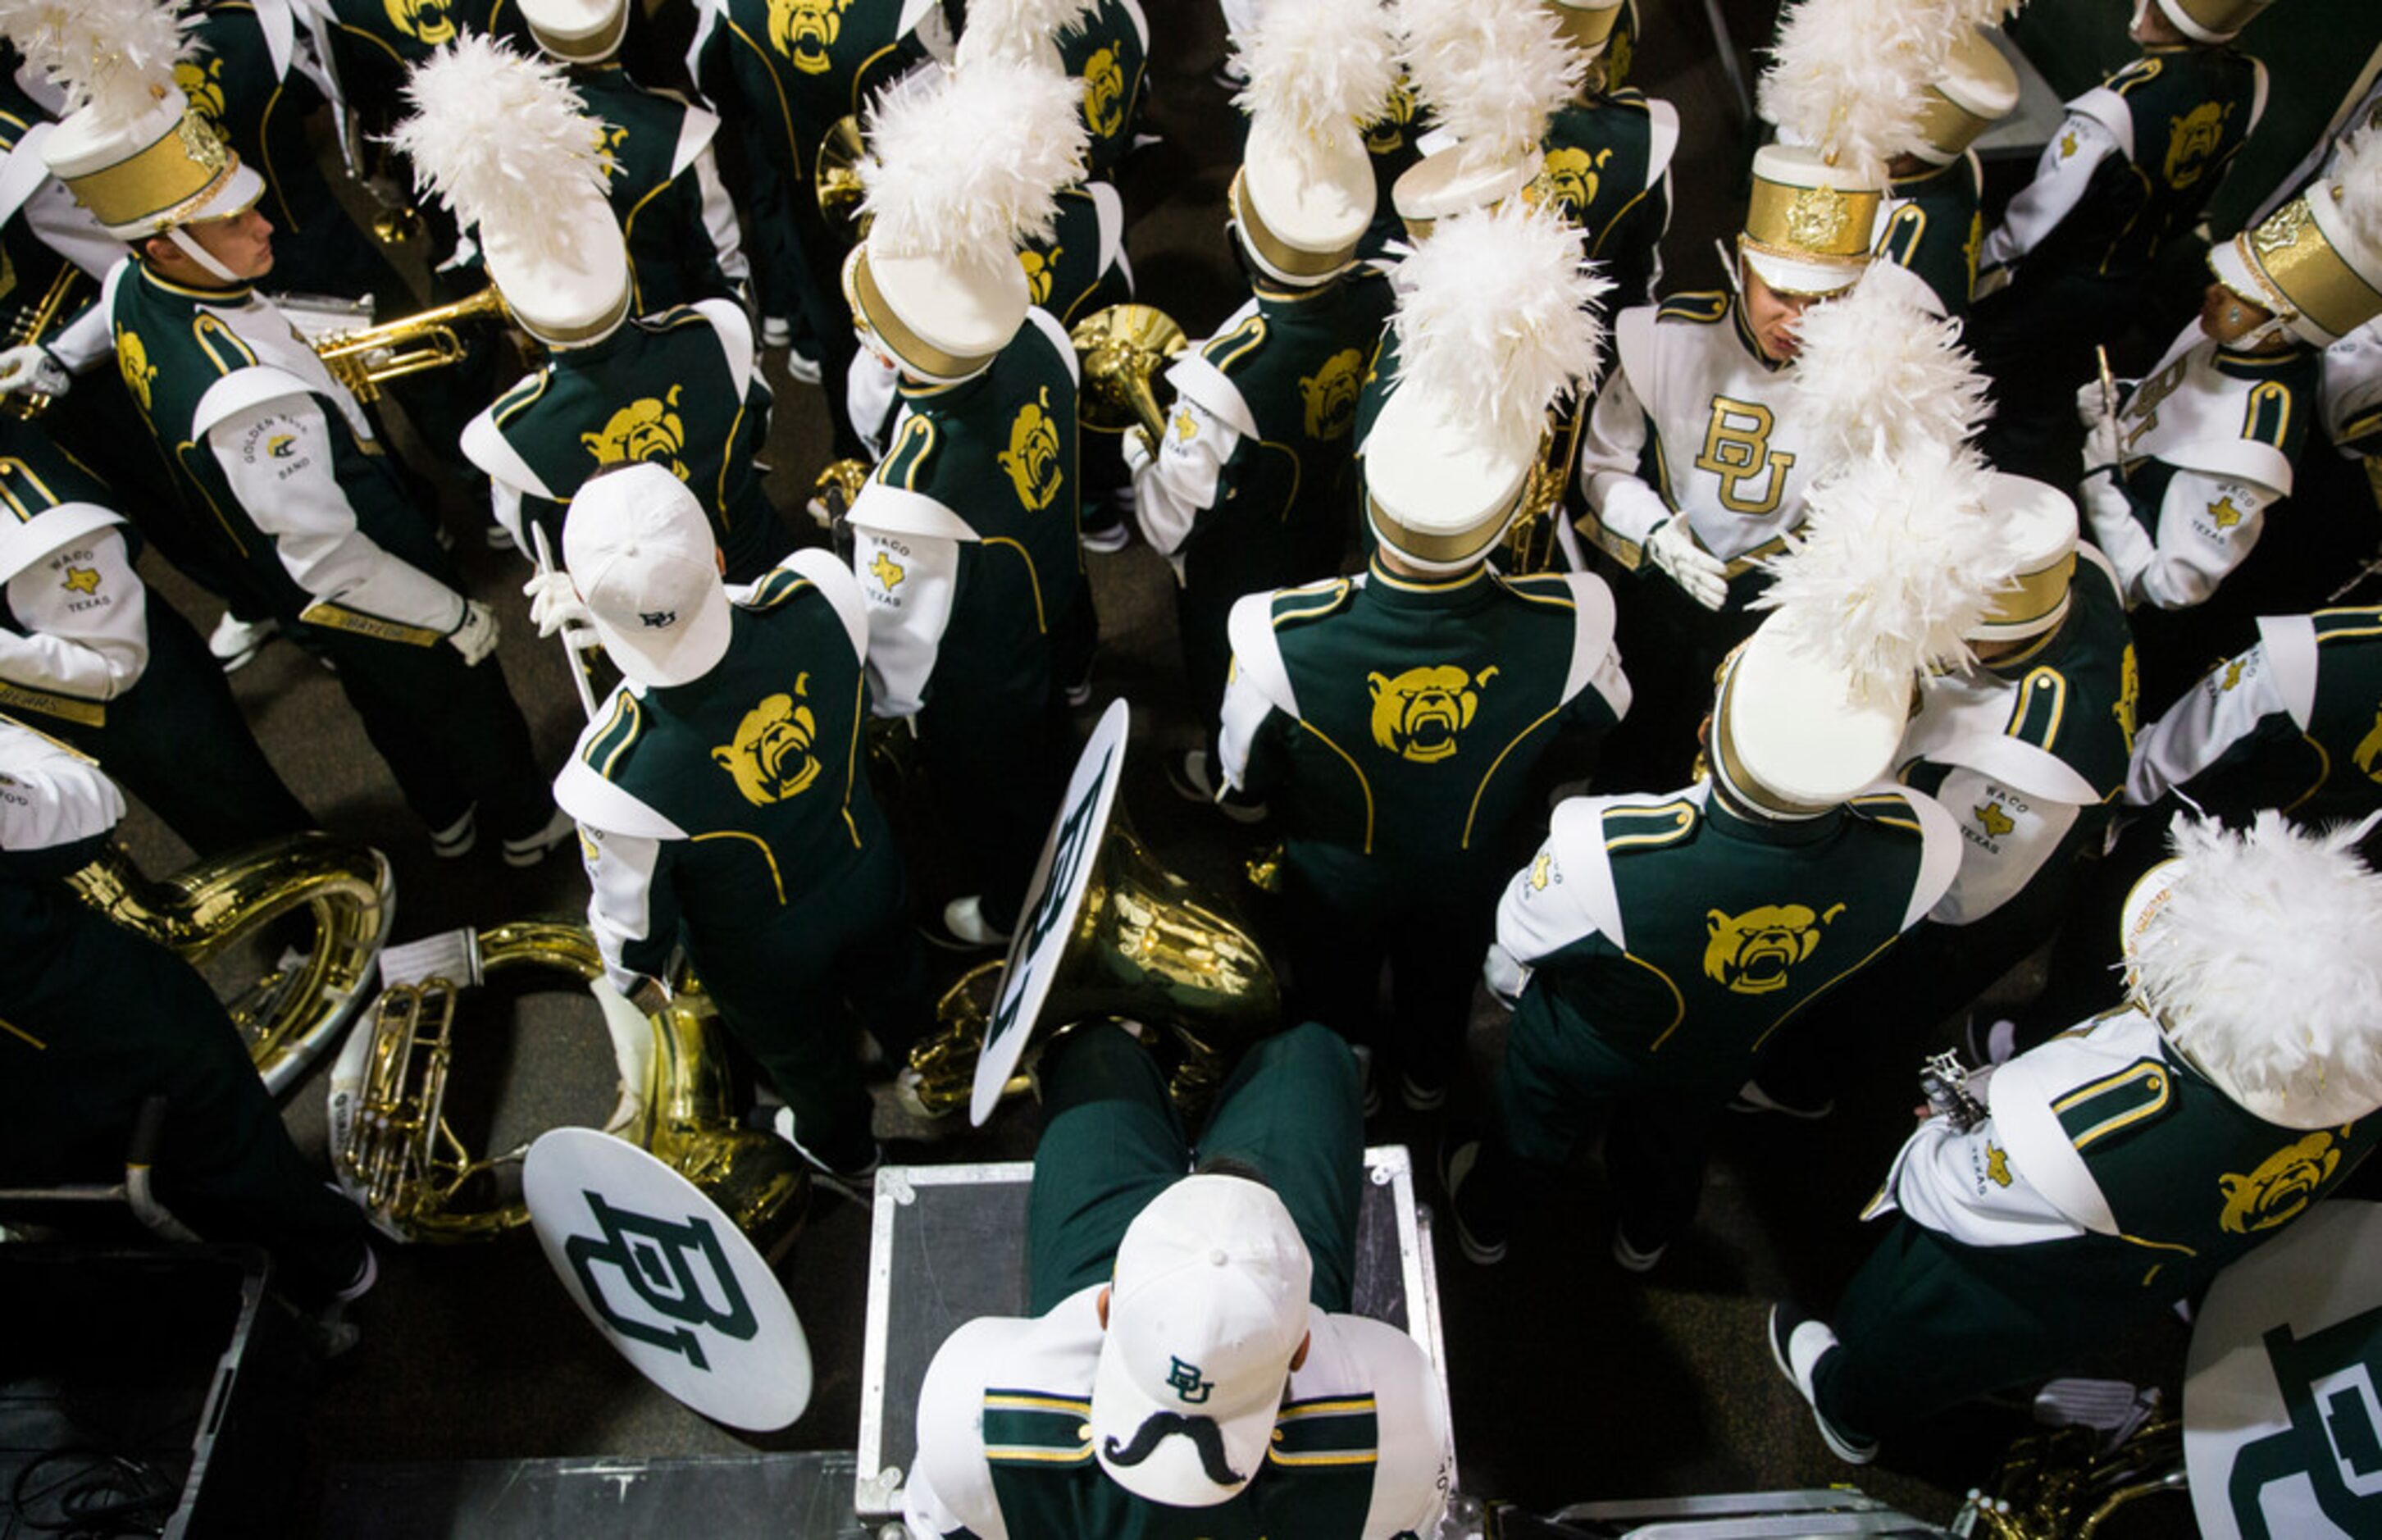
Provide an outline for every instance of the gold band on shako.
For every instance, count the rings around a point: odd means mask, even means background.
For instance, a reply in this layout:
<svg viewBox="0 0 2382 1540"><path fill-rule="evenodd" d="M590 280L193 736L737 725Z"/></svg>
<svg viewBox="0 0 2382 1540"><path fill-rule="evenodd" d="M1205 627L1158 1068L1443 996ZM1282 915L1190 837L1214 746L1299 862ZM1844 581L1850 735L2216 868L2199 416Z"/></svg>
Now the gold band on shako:
<svg viewBox="0 0 2382 1540"><path fill-rule="evenodd" d="M902 319L885 298L871 273L865 242L849 253L842 272L842 286L847 304L866 321L888 349L915 375L940 383L964 379L988 366L997 353L970 356L951 353L922 339Z"/></svg>
<svg viewBox="0 0 2382 1540"><path fill-rule="evenodd" d="M2049 566L2016 575L2013 585L1991 596L1987 613L1980 624L2006 628L2037 626L2058 613L2067 603L2077 558L2072 547Z"/></svg>
<svg viewBox="0 0 2382 1540"><path fill-rule="evenodd" d="M2168 20L2177 23L2179 30L2200 42L2221 42L2232 37L2265 8L2270 0L2167 0L2162 7Z"/></svg>
<svg viewBox="0 0 2382 1540"><path fill-rule="evenodd" d="M1556 18L1565 40L1573 47L1586 54L1593 54L1606 45L1621 17L1624 6L1620 0L1609 6L1590 6L1565 4L1560 0L1547 0L1546 7Z"/></svg>
<svg viewBox="0 0 2382 1540"><path fill-rule="evenodd" d="M1736 677L1737 663L1742 653L1742 643L1723 665L1721 683L1713 709L1710 738L1712 770L1732 797L1762 811L1791 819L1813 818L1829 810L1827 807L1801 804L1769 788L1747 769L1734 741L1728 706Z"/></svg>
<svg viewBox="0 0 2382 1540"><path fill-rule="evenodd" d="M568 348L601 339L618 329L629 316L632 297L625 287L602 317L580 326L557 326L536 315L534 310L526 310L506 296L501 284L496 284L492 275L491 283L496 285L509 318L542 343L559 348Z"/></svg>
<svg viewBox="0 0 2382 1540"><path fill-rule="evenodd" d="M1526 474L1521 486L1501 509L1464 530L1452 533L1418 532L1400 521L1368 492L1365 499L1368 514L1381 540L1400 554L1419 562L1453 566L1469 562L1483 555L1504 535L1530 483Z"/></svg>
<svg viewBox="0 0 2382 1540"><path fill-rule="evenodd" d="M239 166L238 158L204 117L188 106L168 132L127 158L90 173L66 179L71 192L100 224L114 228L149 225L160 229L178 225L216 195Z"/></svg>
<svg viewBox="0 0 2382 1540"><path fill-rule="evenodd" d="M1999 119L1972 111L1944 92L1939 85L1930 85L1918 119L1918 131L1922 142L1947 157L1958 157Z"/></svg>
<svg viewBox="0 0 2382 1540"><path fill-rule="evenodd" d="M2267 299L2243 295L2273 312L2301 314L2335 338L2345 336L2382 311L2382 293L2357 273L2334 248L2317 222L2305 196L2285 205L2257 228L2234 237L2234 247L2252 273L2273 290ZM2330 184L2319 184L2315 195L2327 195Z"/></svg>
<svg viewBox="0 0 2382 1540"><path fill-rule="evenodd" d="M1228 187L1228 209L1256 254L1287 281L1321 280L1342 273L1356 255L1357 242L1334 252L1316 252L1289 246L1263 222L1246 197L1244 185L1246 167L1236 170Z"/></svg>
<svg viewBox="0 0 2382 1540"><path fill-rule="evenodd" d="M1879 189L1794 186L1756 177L1739 244L1783 259L1865 265L1870 255L1872 235L1884 194Z"/></svg>

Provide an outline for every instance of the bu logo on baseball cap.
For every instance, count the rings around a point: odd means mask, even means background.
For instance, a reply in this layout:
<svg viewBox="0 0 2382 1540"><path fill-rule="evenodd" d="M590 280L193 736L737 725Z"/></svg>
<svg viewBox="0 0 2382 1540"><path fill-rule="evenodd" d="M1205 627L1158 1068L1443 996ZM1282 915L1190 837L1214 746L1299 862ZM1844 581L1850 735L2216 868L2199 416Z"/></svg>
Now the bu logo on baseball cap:
<svg viewBox="0 0 2382 1540"><path fill-rule="evenodd" d="M598 474L584 484L571 502L562 534L566 566L608 653L628 677L645 684L668 686L687 683L709 671L727 652L731 627L731 608L718 569L716 543L699 502L665 466L637 462Z"/></svg>
<svg viewBox="0 0 2382 1540"><path fill-rule="evenodd" d="M1170 1354L1171 1364L1165 1382L1185 1403L1197 1404L1207 1402L1214 1387L1213 1383L1203 1378L1198 1367Z"/></svg>
<svg viewBox="0 0 2382 1540"><path fill-rule="evenodd" d="M640 611L639 618L644 626L649 629L662 629L676 623L679 613L674 610L653 611Z"/></svg>

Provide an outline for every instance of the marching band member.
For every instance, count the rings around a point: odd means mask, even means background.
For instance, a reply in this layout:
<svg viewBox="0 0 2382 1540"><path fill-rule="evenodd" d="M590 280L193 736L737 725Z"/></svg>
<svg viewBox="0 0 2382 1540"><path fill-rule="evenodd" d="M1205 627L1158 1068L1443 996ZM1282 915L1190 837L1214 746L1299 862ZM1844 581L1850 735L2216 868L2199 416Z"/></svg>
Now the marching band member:
<svg viewBox="0 0 2382 1540"><path fill-rule="evenodd" d="M853 561L868 603L873 708L880 716L915 717L945 825L960 839L981 889L945 906L938 942L969 948L999 944L1013 928L1064 778L1062 651L1090 598L1082 570L1076 507L1076 358L1063 328L1031 302L1016 245L1055 216L1056 190L1080 177L1084 142L1073 83L1038 65L994 60L886 95L873 113L865 172L869 233L846 261L843 284L865 345L890 356L902 375L893 444L846 517L855 536Z"/></svg>
<svg viewBox="0 0 2382 1540"><path fill-rule="evenodd" d="M1983 232L1981 206L1984 174L1971 143L2016 107L2020 91L2015 69L1983 31L1971 25L1954 32L1931 86L1917 136L1892 160L1886 198L1880 208L1874 252L1880 265L1904 269L1922 282L1928 309L1957 319L1968 314L1976 280ZM1986 0L1997 10L2000 0Z"/></svg>
<svg viewBox="0 0 2382 1540"><path fill-rule="evenodd" d="M1618 299L1615 308L1654 303L1662 274L1660 245L1671 218L1670 161L1679 138L1678 116L1673 105L1616 83L1609 72L1609 54L1630 0L1541 0L1561 24L1566 43L1588 62L1579 89L1550 118L1542 167L1533 187L1539 196L1553 200L1587 236L1589 256L1602 265Z"/></svg>
<svg viewBox="0 0 2382 1540"><path fill-rule="evenodd" d="M1226 688L1228 613L1242 597L1321 577L1340 570L1352 491L1353 421L1359 382L1392 304L1388 283L1356 265L1358 245L1370 220L1375 190L1360 129L1377 114L1395 76L1392 38L1376 0L1276 6L1246 36L1243 53L1252 124L1240 168L1227 194L1228 224L1250 285L1250 298L1166 370L1175 396L1160 446L1130 429L1123 437L1143 536L1174 569L1179 640L1194 719L1211 731ZM1208 745L1169 757L1169 780L1195 800L1213 801L1218 788ZM1219 804L1235 818L1249 813L1245 803Z"/></svg>
<svg viewBox="0 0 2382 1540"><path fill-rule="evenodd" d="M301 1306L352 1300L371 1287L377 1275L363 1214L326 1185L293 1144L238 1031L206 982L189 964L84 904L63 881L97 856L126 810L118 789L86 758L15 722L0 720L0 1180L15 1188L120 1178L143 1101L157 1094L167 1101L159 1142L153 1155L157 1196L177 1217L210 1241L262 1245L274 1258L278 1286Z"/></svg>
<svg viewBox="0 0 2382 1540"><path fill-rule="evenodd" d="M1400 384L1383 410L1365 463L1366 505L1379 545L1365 575L1243 598L1231 610L1232 681L1223 701L1222 752L1225 782L1246 797L1279 807L1285 838L1283 875L1295 1010L1373 1048L1377 1073L1394 1074L1409 1110L1438 1108L1460 1064L1479 961L1492 933L1497 888L1513 857L1507 841L1534 788L1533 769L1561 734L1598 736L1629 708L1630 687L1612 642L1612 598L1602 579L1584 573L1500 579L1483 562L1543 475L1541 441L1548 407L1592 374L1601 329L1590 308L1602 285L1584 267L1582 235L1553 213L1511 202L1440 221L1400 267ZM1395 1010L1387 1034L1371 1026L1385 960Z"/></svg>
<svg viewBox="0 0 2382 1540"><path fill-rule="evenodd" d="M541 581L540 621L546 630L584 617L624 675L554 784L557 799L578 821L592 889L588 918L614 986L649 1013L661 1007L681 947L729 1027L784 1102L777 1128L805 1157L830 1175L863 1177L878 1164L868 1099L841 1009L847 1000L890 1056L899 1058L932 1018L923 959L909 923L902 862L863 772L867 627L857 585L829 552L801 550L739 594L723 586L716 547L697 499L664 465L626 463L594 478L574 498L564 528L565 573Z"/></svg>
<svg viewBox="0 0 2382 1540"><path fill-rule="evenodd" d="M584 115L561 69L481 36L460 38L415 70L407 88L416 109L392 138L479 241L487 270L515 320L546 348L547 361L469 423L461 437L462 453L489 476L496 519L529 555L528 521L544 526L550 548L559 548L565 505L585 481L609 464L649 461L668 466L696 494L734 582L755 580L792 548L792 536L765 494L756 458L767 438L771 401L744 310L717 297L646 317L635 316L628 247L602 191L606 174L594 144L602 126Z"/></svg>
<svg viewBox="0 0 2382 1540"><path fill-rule="evenodd" d="M87 366L106 351L111 326L117 365L190 502L216 514L210 538L220 561L278 622L313 627L345 692L441 856L472 849L483 813L501 837L508 864L531 866L570 833L569 819L554 811L522 719L491 655L498 630L492 611L460 593L427 520L408 502L360 405L253 284L273 267L272 225L254 209L264 183L225 149L169 79L182 44L173 13L141 0L81 6L68 28L40 36L38 59L74 89L76 107L43 144L47 162L111 233L136 244L137 255L112 270L102 303L58 341L66 363ZM39 350L19 350L0 386L38 374Z"/></svg>
<svg viewBox="0 0 2382 1540"><path fill-rule="evenodd" d="M2129 988L2125 1004L1992 1070L1979 1120L1930 1115L1900 1150L1872 1213L1900 1214L1824 1324L1785 1303L1770 1316L1774 1358L1809 1402L1829 1449L1851 1463L1873 1459L1879 1437L1969 1398L2062 1372L2126 1338L2335 1191L2382 1137L2377 1006L2382 1006L2382 884L2351 847L2360 830L2302 833L2271 810L2242 833L2187 820L2174 833L2176 858L2149 873L2129 900L2121 930Z"/></svg>
<svg viewBox="0 0 2382 1540"><path fill-rule="evenodd" d="M904 1483L904 1522L921 1540L1102 1540L1124 1534L1274 1534L1308 1540L1381 1540L1435 1533L1455 1475L1441 1382L1429 1357L1406 1333L1351 1312L1363 1152L1355 1066L1346 1046L1312 1023L1257 1042L1226 1082L1196 1145L1184 1135L1155 1063L1124 1025L1091 1023L1052 1044L1042 1064L1044 1122L1028 1202L1028 1317L982 1317L960 1326L935 1352L917 1398L916 1457Z"/></svg>

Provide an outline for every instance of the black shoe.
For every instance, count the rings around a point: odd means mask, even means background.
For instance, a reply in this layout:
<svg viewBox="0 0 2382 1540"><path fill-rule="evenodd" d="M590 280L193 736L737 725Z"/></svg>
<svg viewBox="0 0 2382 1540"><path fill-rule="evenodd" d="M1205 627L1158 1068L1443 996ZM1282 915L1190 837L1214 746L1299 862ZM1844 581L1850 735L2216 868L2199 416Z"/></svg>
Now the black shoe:
<svg viewBox="0 0 2382 1540"><path fill-rule="evenodd" d="M1833 1099L1823 1099L1814 1103L1799 1103L1765 1090L1757 1080L1748 1079L1728 1103L1730 1111L1741 1114L1772 1113L1800 1120L1817 1120L1826 1117L1834 1111Z"/></svg>
<svg viewBox="0 0 2382 1540"><path fill-rule="evenodd" d="M1664 1242L1642 1250L1631 1242L1623 1227L1616 1224L1613 1234L1612 1254L1617 1265L1633 1274L1642 1275L1651 1272L1661 1261L1667 1250L1668 1243Z"/></svg>
<svg viewBox="0 0 2382 1540"><path fill-rule="evenodd" d="M1774 1361L1811 1408L1817 1428L1833 1453L1848 1464L1868 1464L1876 1458L1877 1441L1857 1437L1832 1421L1818 1408L1812 1378L1817 1363L1838 1344L1835 1334L1826 1324L1811 1318L1791 1303L1774 1303L1768 1317L1768 1335Z"/></svg>
<svg viewBox="0 0 2382 1540"><path fill-rule="evenodd" d="M1441 1177L1449 1212L1464 1256L1477 1265L1494 1265L1504 1261L1509 1247L1505 1225L1484 1213L1477 1189L1473 1211L1467 1214L1461 1191L1477 1165L1481 1149L1480 1140L1470 1140L1451 1148L1443 1145Z"/></svg>
<svg viewBox="0 0 2382 1540"><path fill-rule="evenodd" d="M1165 761L1165 773L1170 785L1185 801L1208 805L1236 823L1254 824L1269 816L1266 804L1247 801L1227 789L1220 791L1206 749L1193 749L1168 756Z"/></svg>

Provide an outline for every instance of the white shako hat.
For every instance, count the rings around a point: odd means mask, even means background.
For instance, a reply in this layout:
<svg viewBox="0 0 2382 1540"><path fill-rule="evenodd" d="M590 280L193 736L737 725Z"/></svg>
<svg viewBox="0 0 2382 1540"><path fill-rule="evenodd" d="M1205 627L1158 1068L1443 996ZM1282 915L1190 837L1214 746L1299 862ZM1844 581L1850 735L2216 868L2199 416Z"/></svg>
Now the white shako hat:
<svg viewBox="0 0 2382 1540"><path fill-rule="evenodd" d="M1627 7L1627 0L1541 0L1559 25L1565 42L1586 58L1594 59L1603 53Z"/></svg>
<svg viewBox="0 0 2382 1540"><path fill-rule="evenodd" d="M2255 228L2211 249L2207 260L2216 277L2229 290L2274 314L2296 337L2316 347L2327 347L2382 312L2382 131L2367 126L2348 140L2329 179L2315 183Z"/></svg>
<svg viewBox="0 0 2382 1540"><path fill-rule="evenodd" d="M1379 0L1304 0L1270 7L1243 41L1238 55L1249 82L1234 100L1252 118L1241 166L1228 189L1228 204L1239 243L1258 268L1275 282L1307 288L1330 280L1350 265L1375 211L1378 191L1361 128L1380 116L1396 81L1395 45Z"/></svg>
<svg viewBox="0 0 2382 1540"><path fill-rule="evenodd" d="M1971 641L2021 641L2052 631L2063 622L2069 609L2071 585L2078 560L2079 513L2073 501L2055 487L2025 477L1996 472L1990 474L1983 513L1995 528L2012 570L2008 585L1991 594L1986 613L1966 633Z"/></svg>
<svg viewBox="0 0 2382 1540"><path fill-rule="evenodd" d="M2178 30L2197 42L2212 43L2229 41L2264 12L2272 0L2155 0L2160 11ZM2147 6L2151 0L2137 0L2137 13Z"/></svg>
<svg viewBox="0 0 2382 1540"><path fill-rule="evenodd" d="M547 54L568 64L600 63L616 55L625 35L629 15L628 0L519 0L520 12L536 44Z"/></svg>
<svg viewBox="0 0 2382 1540"><path fill-rule="evenodd" d="M1411 238L1424 238L1434 221L1463 210L1489 206L1521 191L1541 173L1548 120L1574 93L1584 76L1587 60L1565 43L1553 16L1534 0L1396 0L1393 16L1403 39L1402 62L1418 101L1456 142L1408 167L1393 186L1392 200Z"/></svg>
<svg viewBox="0 0 2382 1540"><path fill-rule="evenodd" d="M606 173L597 147L602 123L588 115L556 61L530 57L482 34L466 33L412 68L405 88L413 113L396 128L391 142L413 163L418 185L441 199L464 228L474 228L486 268L515 320L540 341L557 348L588 345L615 332L631 312L632 282L625 243L604 191Z"/></svg>
<svg viewBox="0 0 2382 1540"><path fill-rule="evenodd" d="M1035 63L1054 73L1066 73L1058 39L1086 27L1098 7L1098 0L968 0L963 30L955 46L954 62L962 70L985 60Z"/></svg>
<svg viewBox="0 0 2382 1540"><path fill-rule="evenodd" d="M1590 392L1603 330L1598 309L1610 286L1586 263L1581 232L1554 212L1515 200L1440 221L1401 266L1393 321L1399 351L1394 387L1362 448L1367 517L1385 549L1427 573L1460 573L1480 560L1511 520L1541 457L1548 409L1568 391Z"/></svg>
<svg viewBox="0 0 2382 1540"><path fill-rule="evenodd" d="M2275 810L2263 810L2245 832L2179 815L2168 836L2176 856L2140 878L2122 908L2121 939L2131 997L2193 1066L2246 1112L2284 1127L2306 1130L2346 1125L2382 1109L2382 881L2353 851L2362 825L2317 832L2300 830Z"/></svg>
<svg viewBox="0 0 2382 1540"><path fill-rule="evenodd" d="M1910 153L1933 164L1946 165L1958 158L1987 129L2015 110L2020 90L2015 68L1982 28L1969 26L1955 30L1938 71L1930 84Z"/></svg>
<svg viewBox="0 0 2382 1540"><path fill-rule="evenodd" d="M589 478L569 503L563 528L563 562L606 649L626 676L645 685L668 687L698 679L718 664L729 646L732 614L717 560L717 545L699 501L666 465L632 462Z"/></svg>
<svg viewBox="0 0 2382 1540"><path fill-rule="evenodd" d="M1808 646L1783 614L1769 617L1724 665L1711 730L1709 762L1719 785L1734 803L1771 818L1790 819L1817 817L1879 780L1889 770L1908 720L1909 707L1859 693L1849 673L1823 650Z"/></svg>
<svg viewBox="0 0 2382 1540"><path fill-rule="evenodd" d="M1017 252L1026 239L1047 239L1056 220L1058 191L1082 179L1088 137L1078 110L1082 84L1036 64L990 58L952 71L924 70L878 97L866 128L870 154L860 163L867 233L845 260L841 284L855 316L912 376L940 384L965 379L985 369L1024 324L1031 297Z"/></svg>
<svg viewBox="0 0 2382 1540"><path fill-rule="evenodd" d="M174 6L147 0L71 0L71 4L12 4L0 8L0 31L65 93L60 120L43 144L43 159L111 237L135 242L190 224L231 217L253 206L264 194L263 178L240 160L174 83L174 64L195 50Z"/></svg>
<svg viewBox="0 0 2382 1540"><path fill-rule="evenodd" d="M1309 1333L1311 1257L1283 1200L1260 1182L1232 1176L1195 1174L1165 1189L1136 1215L1118 1249L1090 1403L1089 1428L1096 1457L1108 1476L1135 1496L1174 1508L1207 1508L1229 1501L1257 1475L1267 1455L1292 1360ZM1211 1423L1222 1452L1212 1472L1198 1436L1163 1432L1174 1417Z"/></svg>

